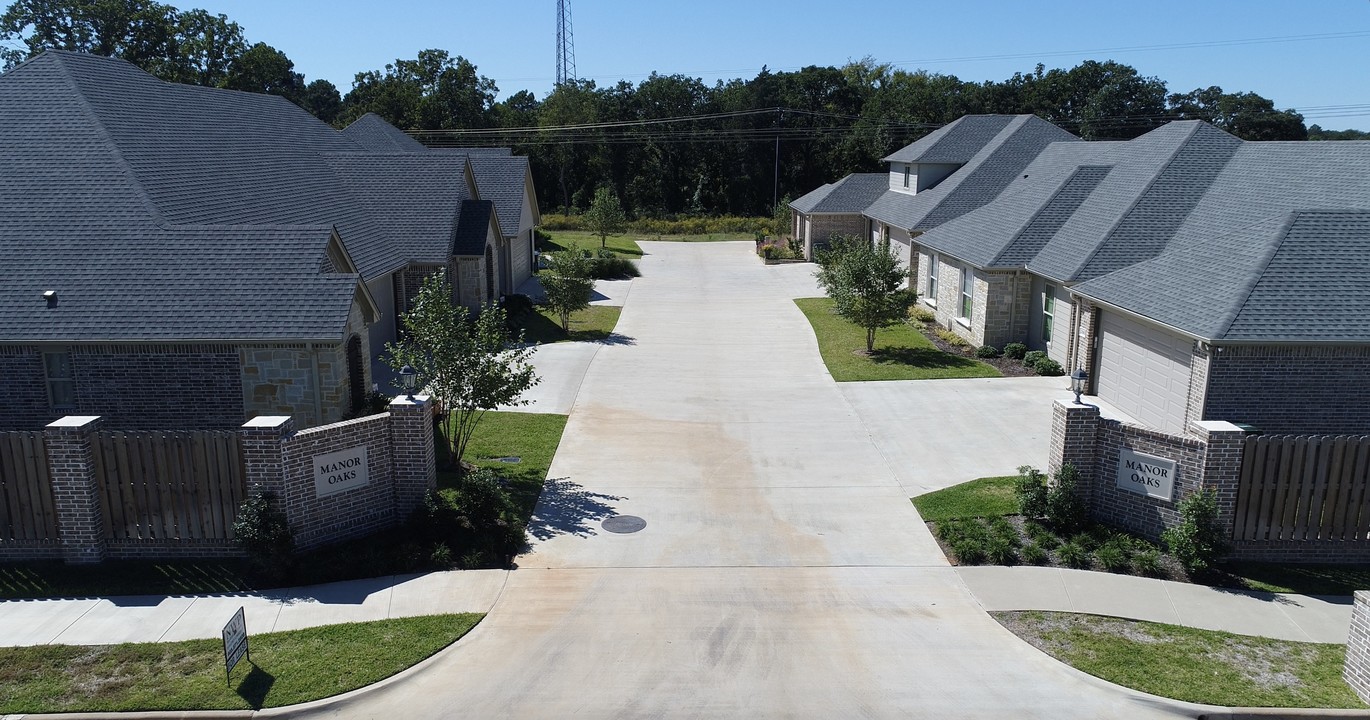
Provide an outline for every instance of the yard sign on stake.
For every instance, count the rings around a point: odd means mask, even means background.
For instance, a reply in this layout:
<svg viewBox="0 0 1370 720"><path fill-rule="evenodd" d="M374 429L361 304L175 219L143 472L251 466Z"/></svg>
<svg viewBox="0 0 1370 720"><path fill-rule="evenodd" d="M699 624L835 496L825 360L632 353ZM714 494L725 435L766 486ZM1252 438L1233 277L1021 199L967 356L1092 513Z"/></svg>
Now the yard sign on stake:
<svg viewBox="0 0 1370 720"><path fill-rule="evenodd" d="M226 670L226 682L231 687L231 672L238 662L246 655L250 662L250 655L244 609L241 605L232 618L224 627L222 632Z"/></svg>

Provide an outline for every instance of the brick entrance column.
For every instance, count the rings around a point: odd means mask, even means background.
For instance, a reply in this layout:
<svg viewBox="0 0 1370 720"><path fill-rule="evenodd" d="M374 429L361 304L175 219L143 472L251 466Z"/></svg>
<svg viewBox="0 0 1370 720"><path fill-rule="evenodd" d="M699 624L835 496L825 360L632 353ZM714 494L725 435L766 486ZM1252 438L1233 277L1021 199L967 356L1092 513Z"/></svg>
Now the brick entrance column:
<svg viewBox="0 0 1370 720"><path fill-rule="evenodd" d="M1202 487L1214 490L1217 496L1218 520L1223 529L1224 537L1230 538L1234 528L1238 489L1245 447L1246 433L1243 429L1229 422L1221 421L1195 421L1190 423L1191 431L1199 435L1205 443L1203 462Z"/></svg>
<svg viewBox="0 0 1370 720"><path fill-rule="evenodd" d="M1054 475L1066 463L1072 463L1079 472L1079 491L1092 493L1095 473L1097 446L1097 436L1100 418L1099 408L1091 405L1080 405L1068 400L1056 400L1053 404L1053 416L1048 463L1048 472Z"/></svg>
<svg viewBox="0 0 1370 720"><path fill-rule="evenodd" d="M44 432L48 458L50 479L64 561L70 564L92 564L102 562L105 556L105 525L98 481L96 476L92 436L100 422L99 416L67 416L47 425Z"/></svg>
<svg viewBox="0 0 1370 720"><path fill-rule="evenodd" d="M391 416L391 442L395 496L395 519L403 522L421 502L425 494L436 488L436 452L431 400L426 396L416 396L412 401L402 394L391 402L389 409Z"/></svg>
<svg viewBox="0 0 1370 720"><path fill-rule="evenodd" d="M261 491L274 494L282 504L284 510L286 497L286 479L282 446L283 440L295 432L292 418L288 416L258 416L241 426L241 432L247 488L249 492Z"/></svg>

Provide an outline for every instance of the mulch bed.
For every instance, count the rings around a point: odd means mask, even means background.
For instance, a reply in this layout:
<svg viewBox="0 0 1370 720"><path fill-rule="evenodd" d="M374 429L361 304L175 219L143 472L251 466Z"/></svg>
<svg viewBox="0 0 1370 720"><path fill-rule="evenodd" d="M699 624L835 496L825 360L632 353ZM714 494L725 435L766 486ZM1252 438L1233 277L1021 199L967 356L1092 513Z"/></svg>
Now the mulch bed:
<svg viewBox="0 0 1370 720"><path fill-rule="evenodd" d="M974 347L953 345L940 338L936 333L937 326L933 324L927 324L911 321L911 324L921 332L940 350L947 353L973 359L995 367L1006 377L1036 376L1035 371L1023 365L1021 361L1004 357L992 358L981 358L976 356Z"/></svg>

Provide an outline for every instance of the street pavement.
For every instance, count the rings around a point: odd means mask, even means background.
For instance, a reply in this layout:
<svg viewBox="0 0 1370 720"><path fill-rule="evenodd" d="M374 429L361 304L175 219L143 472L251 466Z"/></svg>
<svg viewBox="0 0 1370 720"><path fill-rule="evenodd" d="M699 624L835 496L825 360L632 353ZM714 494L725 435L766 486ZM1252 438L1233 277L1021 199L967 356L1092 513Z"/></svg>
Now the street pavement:
<svg viewBox="0 0 1370 720"><path fill-rule="evenodd" d="M943 390L942 381L888 384L888 392L918 411L901 429L872 431L884 389L841 389L825 374L810 327L791 299L818 294L806 266L762 266L749 243L706 244L643 243L642 276L633 282L616 332L624 339L598 348L584 377L531 530L536 540L486 620L462 641L405 678L340 701L279 713L292 716L542 718L583 717L936 717L1139 718L1192 714L1192 709L1110 686L1060 664L1017 639L988 617L937 547L909 501L905 485L942 486L1041 460L1040 435L1005 434L970 448L953 436L928 444L926 435L964 409L922 396L916 385ZM616 513L641 517L646 527L630 535L607 532L600 523ZM1044 405L1060 387L1009 382L1012 394L1041 392ZM995 404L994 384L985 384L978 397ZM976 416L1000 412L975 406Z"/></svg>

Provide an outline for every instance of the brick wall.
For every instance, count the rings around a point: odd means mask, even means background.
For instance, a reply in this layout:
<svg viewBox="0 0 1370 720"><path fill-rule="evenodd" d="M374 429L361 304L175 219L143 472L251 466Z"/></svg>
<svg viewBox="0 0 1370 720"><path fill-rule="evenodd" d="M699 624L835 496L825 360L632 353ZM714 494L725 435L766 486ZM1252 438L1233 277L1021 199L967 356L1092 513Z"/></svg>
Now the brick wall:
<svg viewBox="0 0 1370 720"><path fill-rule="evenodd" d="M1354 595L1354 602L1346 650L1343 672L1343 678L1363 701L1370 703L1370 591L1357 591Z"/></svg>
<svg viewBox="0 0 1370 720"><path fill-rule="evenodd" d="M286 477L283 508L290 519L297 548L304 550L342 539L367 534L394 523L394 494L390 445L390 414L381 414L312 428L295 433L283 440L280 463ZM319 498L315 486L314 457L359 446L367 447L369 481L366 485Z"/></svg>
<svg viewBox="0 0 1370 720"><path fill-rule="evenodd" d="M976 271L976 290L974 314L971 331L976 338L976 345L991 345L1002 350L1005 344L1013 342L1025 342L1028 332L1028 325L1030 313L1031 279L1027 274L1008 271Z"/></svg>
<svg viewBox="0 0 1370 720"><path fill-rule="evenodd" d="M244 419L237 350L226 345L102 345L94 346L13 347L0 354L0 387L5 388L7 400L0 409L0 428L25 429L41 427L68 414L99 415L112 425L128 429L152 429L170 427L185 429L210 429L236 427ZM66 350L70 356L76 406L54 410L49 403L42 359L42 351Z"/></svg>
<svg viewBox="0 0 1370 720"><path fill-rule="evenodd" d="M1288 347L1266 346L1226 346L1213 350L1207 366L1207 392L1200 417L1250 424L1267 433L1293 433L1360 434L1370 432L1370 352L1367 346L1310 346Z"/></svg>

